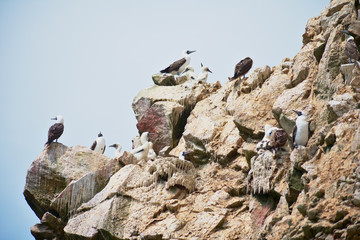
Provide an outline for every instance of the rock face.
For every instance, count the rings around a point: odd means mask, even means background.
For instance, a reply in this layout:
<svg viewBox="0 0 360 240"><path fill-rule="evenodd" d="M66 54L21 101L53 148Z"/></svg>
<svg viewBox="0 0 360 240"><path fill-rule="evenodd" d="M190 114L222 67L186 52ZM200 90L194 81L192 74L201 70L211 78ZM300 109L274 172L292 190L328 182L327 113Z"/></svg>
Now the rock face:
<svg viewBox="0 0 360 240"><path fill-rule="evenodd" d="M223 86L159 75L153 75L155 85L140 92L133 101L133 107L138 123L139 132L150 132L155 151L162 154L153 160L137 162L126 151L120 159L111 159L79 146L69 148L56 142L44 150L29 168L24 193L25 199L42 222L30 228L35 239L275 239L360 239L360 70L348 63L344 54L345 36L339 31L348 27L359 43L359 25L360 5L356 0L332 0L327 8L317 17L310 19L306 25L301 51L292 59L286 58L276 67L265 66L254 70L248 78L233 82L226 81ZM291 136L296 117L292 110L301 110L307 112L311 137L306 146L293 149L256 149L256 145L264 137L264 125L268 124L282 128ZM184 150L189 152L185 161L177 158Z"/></svg>

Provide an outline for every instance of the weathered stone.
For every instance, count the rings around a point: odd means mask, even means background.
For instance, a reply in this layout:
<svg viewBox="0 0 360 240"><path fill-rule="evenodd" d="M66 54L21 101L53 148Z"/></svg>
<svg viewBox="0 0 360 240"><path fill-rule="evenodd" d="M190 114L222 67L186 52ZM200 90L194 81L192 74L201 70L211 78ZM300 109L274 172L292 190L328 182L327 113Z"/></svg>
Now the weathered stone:
<svg viewBox="0 0 360 240"><path fill-rule="evenodd" d="M26 200L38 217L41 218L45 212L49 212L51 201L55 199L60 192L62 192L70 182L79 179L85 175L94 171L110 162L112 160L103 155L96 153L85 147L77 146L69 148L59 143L52 143L49 147L44 149L43 151L31 165L27 172L26 183L24 193Z"/></svg>
<svg viewBox="0 0 360 240"><path fill-rule="evenodd" d="M174 75L168 74L154 74L152 77L154 84L162 86L172 86L176 85L176 81Z"/></svg>
<svg viewBox="0 0 360 240"><path fill-rule="evenodd" d="M271 73L271 70L269 66L263 66L265 67L255 69L251 75L245 81L244 79L243 85L247 86L252 90L262 85L266 79L268 79Z"/></svg>
<svg viewBox="0 0 360 240"><path fill-rule="evenodd" d="M153 149L157 152L166 146L170 146L172 149L178 143L179 137L182 135L178 131L182 123L181 118L184 112L184 106L174 102L161 101L153 104L143 116L138 120L137 127L140 132L148 132L152 133L150 138L153 143Z"/></svg>
<svg viewBox="0 0 360 240"><path fill-rule="evenodd" d="M41 240L52 239L56 236L52 229L46 225L42 224L37 224L31 227L31 233L35 238L37 240Z"/></svg>
<svg viewBox="0 0 360 240"><path fill-rule="evenodd" d="M348 31L354 35L358 36L359 38L360 36L360 21L354 21L349 25L348 30Z"/></svg>
<svg viewBox="0 0 360 240"><path fill-rule="evenodd" d="M48 212L46 212L43 216L41 220L41 223L46 225L48 226L54 231L58 234L62 234L63 232L63 228L64 228L66 224L59 218Z"/></svg>
<svg viewBox="0 0 360 240"><path fill-rule="evenodd" d="M301 204L297 206L298 211L304 216L308 215L307 214L307 205L305 204Z"/></svg>
<svg viewBox="0 0 360 240"><path fill-rule="evenodd" d="M316 221L318 218L319 210L315 208L314 209L310 209L307 214L309 220L311 220Z"/></svg>
<svg viewBox="0 0 360 240"><path fill-rule="evenodd" d="M136 117L138 121L137 127L138 127L140 133L147 131L151 133L150 140L154 143L153 147L156 152L160 151L163 147L167 146L174 147L178 142L180 138L188 116L190 112L194 107L196 103L206 97L218 87L216 84L212 85L207 83L202 84L196 81L188 81L183 84L174 86L161 86L155 85L149 88L142 90L134 99L132 105Z"/></svg>
<svg viewBox="0 0 360 240"><path fill-rule="evenodd" d="M352 109L354 109L357 104L355 100L351 94L347 93L342 95L337 95L333 96L333 100L329 101L328 104L328 109L329 109L334 113L335 113L337 117L340 117L345 113L351 110Z"/></svg>

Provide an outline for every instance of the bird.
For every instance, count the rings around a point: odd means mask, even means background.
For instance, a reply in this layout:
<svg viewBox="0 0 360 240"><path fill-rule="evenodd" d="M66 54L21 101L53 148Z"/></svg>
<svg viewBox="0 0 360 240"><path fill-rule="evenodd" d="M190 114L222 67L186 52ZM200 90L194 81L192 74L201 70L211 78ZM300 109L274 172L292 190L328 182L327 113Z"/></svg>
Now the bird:
<svg viewBox="0 0 360 240"><path fill-rule="evenodd" d="M98 136L90 148L92 150L96 152L101 153L103 154L105 151L106 146L105 139L102 134L101 131L98 135Z"/></svg>
<svg viewBox="0 0 360 240"><path fill-rule="evenodd" d="M150 143L149 147L149 151L147 156L147 160L154 160L156 157L157 156L153 148L153 144L152 142L148 142Z"/></svg>
<svg viewBox="0 0 360 240"><path fill-rule="evenodd" d="M189 55L190 54L196 51L185 50L183 53L183 58L173 63L166 68L160 71L160 73L169 73L173 75L177 74L178 75L184 71L187 65L188 66L189 64L191 59Z"/></svg>
<svg viewBox="0 0 360 240"><path fill-rule="evenodd" d="M198 75L197 80L200 81L204 81L206 82L208 76L208 72L212 73L208 67L204 66L203 65L201 62L201 68L202 66L201 73Z"/></svg>
<svg viewBox="0 0 360 240"><path fill-rule="evenodd" d="M197 77L194 72L194 68L192 66L188 65L183 72L184 73L186 73L187 82L189 80L196 80L197 78Z"/></svg>
<svg viewBox="0 0 360 240"><path fill-rule="evenodd" d="M270 136L269 148L273 148L277 149L283 147L287 142L288 136L285 130L280 128L275 127L271 129L269 134Z"/></svg>
<svg viewBox="0 0 360 240"><path fill-rule="evenodd" d="M184 160L188 160L187 155L188 157L189 152L188 151L184 151L180 153L179 158L179 159Z"/></svg>
<svg viewBox="0 0 360 240"><path fill-rule="evenodd" d="M121 157L122 153L121 154L122 146L118 143L114 143L116 144L109 145L109 147L112 147L116 149L114 153L114 157L117 158Z"/></svg>
<svg viewBox="0 0 360 240"><path fill-rule="evenodd" d="M345 47L345 54L349 57L350 61L350 63L356 63L356 64L360 69L360 62L358 62L360 55L359 51L354 40L354 37L350 35L350 33L346 30L344 30L340 32L342 32L348 35L347 41Z"/></svg>
<svg viewBox="0 0 360 240"><path fill-rule="evenodd" d="M258 152L261 149L265 149L265 150L269 148L270 140L270 136L271 136L270 134L273 129L275 128L268 124L267 123L264 127L264 131L265 131L263 139L257 144L256 149Z"/></svg>
<svg viewBox="0 0 360 240"><path fill-rule="evenodd" d="M239 77L245 76L246 73L248 73L252 66L253 62L251 58L250 57L246 57L246 58L240 61L235 67L234 75L233 77L229 77L227 78L231 81L234 80Z"/></svg>
<svg viewBox="0 0 360 240"><path fill-rule="evenodd" d="M297 117L295 126L293 130L293 134L292 138L294 147L296 148L299 146L306 146L308 140L309 134L309 126L307 120L307 116L303 111L299 111L293 110L297 115L299 117Z"/></svg>
<svg viewBox="0 0 360 240"><path fill-rule="evenodd" d="M57 143L58 137L59 139L62 134L64 130L64 120L62 116L60 115L59 115L54 118L51 118L51 120L56 120L56 123L51 126L48 131L48 140L45 144L45 146L47 146L51 144L55 139Z"/></svg>
<svg viewBox="0 0 360 240"><path fill-rule="evenodd" d="M140 140L142 145L131 150L130 152L138 161L142 160L146 160L148 157L148 155L151 148L152 150L152 144L153 143L149 142L149 133L147 132L143 132L141 135Z"/></svg>

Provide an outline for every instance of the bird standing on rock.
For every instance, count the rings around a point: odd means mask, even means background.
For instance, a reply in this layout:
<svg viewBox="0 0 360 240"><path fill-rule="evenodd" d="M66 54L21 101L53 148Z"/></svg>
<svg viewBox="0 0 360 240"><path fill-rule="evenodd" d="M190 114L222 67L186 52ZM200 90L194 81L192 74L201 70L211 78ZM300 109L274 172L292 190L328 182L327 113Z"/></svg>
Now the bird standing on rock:
<svg viewBox="0 0 360 240"><path fill-rule="evenodd" d="M353 60L359 68L360 70L360 64L358 61L360 57L360 54L353 37L350 34L347 30L344 30L340 32L342 32L348 35L347 41L345 47L345 54L349 57L350 61L350 63L353 63Z"/></svg>
<svg viewBox="0 0 360 240"><path fill-rule="evenodd" d="M47 146L51 144L55 139L57 143L57 140L62 134L64 130L64 120L62 116L60 115L59 115L54 118L51 118L51 120L56 120L56 123L51 126L48 131L48 140L45 144L45 146Z"/></svg>
<svg viewBox="0 0 360 240"><path fill-rule="evenodd" d="M253 62L251 58L250 57L246 57L246 58L240 61L235 67L234 75L233 77L229 77L227 78L231 81L237 79L239 77L245 76L246 73L248 73L252 66Z"/></svg>
<svg viewBox="0 0 360 240"><path fill-rule="evenodd" d="M191 59L189 55L190 54L194 52L196 51L194 51L187 50L183 52L183 58L173 63L166 68L160 71L162 73L169 73L173 75L178 74L176 75L180 75L185 69L189 64Z"/></svg>
<svg viewBox="0 0 360 240"><path fill-rule="evenodd" d="M309 136L309 126L307 120L307 116L303 111L299 111L293 110L297 115L299 117L297 117L295 126L293 130L293 142L294 148L297 148L299 146L306 146Z"/></svg>
<svg viewBox="0 0 360 240"><path fill-rule="evenodd" d="M113 144L108 146L110 147L114 147L116 149L114 155L115 158L119 158L122 154L121 153L122 148L121 144L117 143Z"/></svg>
<svg viewBox="0 0 360 240"><path fill-rule="evenodd" d="M101 131L98 135L98 136L94 142L93 143L90 149L96 152L98 152L102 154L104 153L106 146L105 139L102 134Z"/></svg>
<svg viewBox="0 0 360 240"><path fill-rule="evenodd" d="M208 67L204 66L203 65L201 62L201 68L202 66L201 72L198 76L197 79L198 81L202 81L206 82L208 76L208 72L212 73Z"/></svg>

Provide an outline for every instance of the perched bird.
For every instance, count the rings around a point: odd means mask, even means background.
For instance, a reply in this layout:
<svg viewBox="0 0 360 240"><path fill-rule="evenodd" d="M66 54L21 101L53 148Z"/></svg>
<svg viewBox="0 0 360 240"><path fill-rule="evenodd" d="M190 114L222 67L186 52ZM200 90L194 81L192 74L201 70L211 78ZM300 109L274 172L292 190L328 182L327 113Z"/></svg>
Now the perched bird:
<svg viewBox="0 0 360 240"><path fill-rule="evenodd" d="M250 57L246 57L246 58L240 61L235 67L234 75L233 77L229 77L227 78L231 81L234 80L239 77L245 76L246 73L248 73L252 66L253 62L251 58Z"/></svg>
<svg viewBox="0 0 360 240"><path fill-rule="evenodd" d="M271 132L271 131L276 128L271 126L272 125L266 124L264 127L264 131L265 131L263 139L257 144L256 150L259 151L261 149L269 149L270 140Z"/></svg>
<svg viewBox="0 0 360 240"><path fill-rule="evenodd" d="M109 147L112 147L116 149L114 153L114 157L117 158L119 158L122 154L121 155L122 146L118 143L114 143L116 144L109 145Z"/></svg>
<svg viewBox="0 0 360 240"><path fill-rule="evenodd" d="M188 160L187 157L189 153L188 151L184 151L180 153L179 158L179 159L184 160Z"/></svg>
<svg viewBox="0 0 360 240"><path fill-rule="evenodd" d="M202 66L201 73L198 75L197 80L200 81L204 81L206 82L208 76L208 72L212 73L209 69L208 67L204 66L203 65L201 62L201 68Z"/></svg>
<svg viewBox="0 0 360 240"><path fill-rule="evenodd" d="M156 157L157 156L153 148L153 144L152 142L148 142L150 143L149 147L149 151L147 156L147 160L154 160Z"/></svg>
<svg viewBox="0 0 360 240"><path fill-rule="evenodd" d="M194 72L194 68L193 67L189 65L189 66L186 67L183 73L186 73L186 76L187 80L196 80L197 78L197 77Z"/></svg>
<svg viewBox="0 0 360 240"><path fill-rule="evenodd" d="M358 62L360 55L360 54L357 47L353 37L350 34L347 30L344 30L340 32L342 32L348 35L347 41L345 47L345 54L349 57L350 61L350 63L353 63L353 61L356 63L359 68L360 68L360 63Z"/></svg>
<svg viewBox="0 0 360 240"><path fill-rule="evenodd" d="M271 130L270 131L270 140L269 144L270 148L275 148L275 149L283 147L287 142L288 136L285 130L280 128L275 127Z"/></svg>
<svg viewBox="0 0 360 240"><path fill-rule="evenodd" d="M93 143L90 149L96 152L102 153L103 154L105 150L106 146L105 139L102 134L101 131L98 135L98 136L94 142Z"/></svg>
<svg viewBox="0 0 360 240"><path fill-rule="evenodd" d="M148 157L148 155L151 148L152 150L152 144L153 143L149 142L149 133L147 132L143 132L141 135L140 140L142 145L131 150L130 152L138 161L142 160L146 160Z"/></svg>
<svg viewBox="0 0 360 240"><path fill-rule="evenodd" d="M166 68L160 71L162 73L169 73L173 75L177 74L178 75L182 73L189 64L191 59L189 55L190 54L196 51L193 51L188 50L183 52L183 58L177 61L176 61Z"/></svg>
<svg viewBox="0 0 360 240"><path fill-rule="evenodd" d="M309 134L309 128L307 120L307 116L303 111L299 111L293 110L298 116L296 120L296 124L293 130L293 134L292 138L294 147L296 148L301 145L302 146L306 146L308 140Z"/></svg>
<svg viewBox="0 0 360 240"><path fill-rule="evenodd" d="M64 120L62 116L60 115L59 115L54 118L51 118L51 120L56 120L56 123L51 126L48 131L48 140L45 144L45 146L48 145L50 145L55 139L57 143L57 140L62 134L64 130Z"/></svg>

